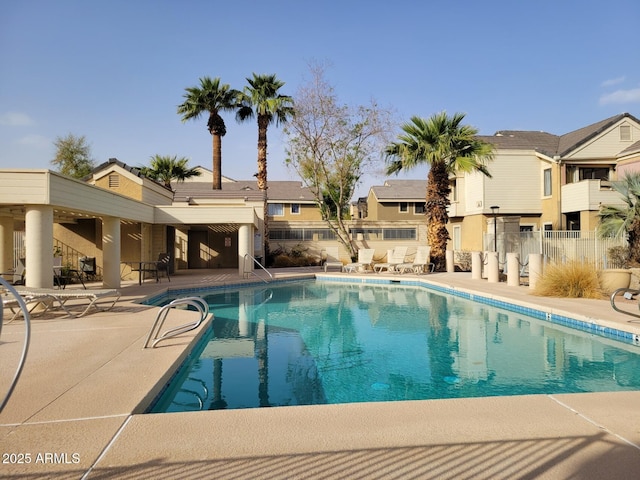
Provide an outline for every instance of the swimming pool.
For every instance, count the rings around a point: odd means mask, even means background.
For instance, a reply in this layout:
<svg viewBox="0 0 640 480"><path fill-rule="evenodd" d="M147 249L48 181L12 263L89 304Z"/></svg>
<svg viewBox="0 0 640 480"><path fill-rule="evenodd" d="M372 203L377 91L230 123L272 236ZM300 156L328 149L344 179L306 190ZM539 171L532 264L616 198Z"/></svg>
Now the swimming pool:
<svg viewBox="0 0 640 480"><path fill-rule="evenodd" d="M319 404L515 395L640 390L640 350L637 346L550 322L547 318L527 315L517 307L514 311L416 285L386 285L311 280L307 281L198 292L211 306L215 318L210 329L148 412L158 412Z"/></svg>

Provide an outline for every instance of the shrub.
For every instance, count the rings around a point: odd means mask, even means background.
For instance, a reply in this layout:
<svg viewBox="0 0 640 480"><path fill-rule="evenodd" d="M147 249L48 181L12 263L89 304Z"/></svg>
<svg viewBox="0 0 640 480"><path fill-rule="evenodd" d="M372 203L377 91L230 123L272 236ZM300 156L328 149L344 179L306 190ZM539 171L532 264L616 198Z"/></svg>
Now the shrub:
<svg viewBox="0 0 640 480"><path fill-rule="evenodd" d="M540 278L536 284L533 294L540 296L565 297L568 298L594 298L598 299L603 298L603 294L600 288L598 276L597 272L593 265L576 261L573 261L561 264L553 264L546 266Z"/></svg>
<svg viewBox="0 0 640 480"><path fill-rule="evenodd" d="M288 250L281 246L271 252L271 261L269 265L275 268L277 268L311 266L315 266L319 265L319 261L316 257L311 256L306 253L307 249L299 245L297 245Z"/></svg>
<svg viewBox="0 0 640 480"><path fill-rule="evenodd" d="M455 263L459 266L460 270L466 272L471 271L472 263L472 256L470 251L464 250L459 251L455 251Z"/></svg>
<svg viewBox="0 0 640 480"><path fill-rule="evenodd" d="M612 263L614 268L629 268L630 264L630 251L628 247L624 246L616 246L608 249L608 256Z"/></svg>

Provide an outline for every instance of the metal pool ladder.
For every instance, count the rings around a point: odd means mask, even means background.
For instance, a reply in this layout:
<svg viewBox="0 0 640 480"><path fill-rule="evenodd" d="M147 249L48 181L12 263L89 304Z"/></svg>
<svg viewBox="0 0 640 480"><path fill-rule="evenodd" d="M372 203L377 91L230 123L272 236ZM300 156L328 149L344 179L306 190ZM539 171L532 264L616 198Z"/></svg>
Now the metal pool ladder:
<svg viewBox="0 0 640 480"><path fill-rule="evenodd" d="M143 349L149 348L150 341L153 349L159 342L195 329L206 319L209 313L209 306L201 297L185 297L174 300L163 306L158 313L144 344ZM195 308L200 314L199 318L195 321L167 330L161 334L162 327L170 311L176 308L190 307Z"/></svg>

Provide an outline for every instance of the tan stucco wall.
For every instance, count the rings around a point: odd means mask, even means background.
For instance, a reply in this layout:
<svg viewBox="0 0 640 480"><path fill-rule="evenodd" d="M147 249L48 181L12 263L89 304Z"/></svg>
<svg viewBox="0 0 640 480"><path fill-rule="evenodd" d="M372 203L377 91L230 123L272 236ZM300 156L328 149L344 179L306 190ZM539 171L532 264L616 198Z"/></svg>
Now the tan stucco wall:
<svg viewBox="0 0 640 480"><path fill-rule="evenodd" d="M482 250L482 246L483 234L486 230L486 221L487 217L483 215L472 215L462 218L453 219L446 225L450 236L453 240L453 226L461 226L461 240L460 244L461 250L478 251ZM453 244L451 240L447 247L452 248Z"/></svg>
<svg viewBox="0 0 640 480"><path fill-rule="evenodd" d="M272 221L313 221L322 220L320 211L315 204L300 204L300 213L296 214L291 214L291 203L277 202L273 203L283 203L283 216L271 216L268 218Z"/></svg>
<svg viewBox="0 0 640 480"><path fill-rule="evenodd" d="M115 172L108 175L106 175L96 180L95 185L104 189L106 189L119 194L124 195L136 200L142 201L142 185L132 181L125 176ZM109 175L118 175L119 179L119 187L109 187Z"/></svg>
<svg viewBox="0 0 640 480"><path fill-rule="evenodd" d="M415 202L405 202L408 204L408 208L407 212L400 212L400 202L389 202L387 203L377 203L374 209L374 215L371 214L371 204L369 204L369 215L366 220L391 221L407 221L424 220L424 214L415 214Z"/></svg>

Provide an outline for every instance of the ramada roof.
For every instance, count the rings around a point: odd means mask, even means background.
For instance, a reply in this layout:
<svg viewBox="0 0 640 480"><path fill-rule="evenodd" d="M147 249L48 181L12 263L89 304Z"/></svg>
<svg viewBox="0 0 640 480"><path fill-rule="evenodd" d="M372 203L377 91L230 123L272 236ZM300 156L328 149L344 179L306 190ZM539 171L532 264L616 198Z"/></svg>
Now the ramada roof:
<svg viewBox="0 0 640 480"><path fill-rule="evenodd" d="M639 123L640 121L629 113L622 113L560 136L555 135L540 131L528 131L506 130L499 131L493 136L477 136L482 140L492 144L501 149L532 149L550 157L563 157L623 119L628 118Z"/></svg>
<svg viewBox="0 0 640 480"><path fill-rule="evenodd" d="M195 181L183 182L172 182L175 201L183 201L188 197L195 199L245 199L251 201L263 201L263 193L258 187L256 181L248 180L239 180L228 182L222 182L222 190L213 190L210 182L199 182ZM315 199L310 189L298 181L268 181L268 202L283 202L314 203Z"/></svg>

